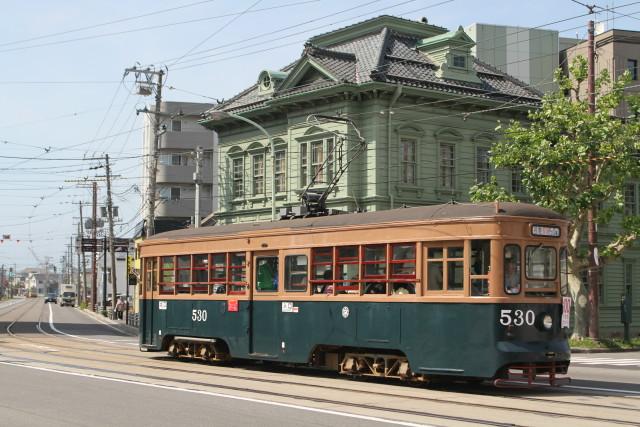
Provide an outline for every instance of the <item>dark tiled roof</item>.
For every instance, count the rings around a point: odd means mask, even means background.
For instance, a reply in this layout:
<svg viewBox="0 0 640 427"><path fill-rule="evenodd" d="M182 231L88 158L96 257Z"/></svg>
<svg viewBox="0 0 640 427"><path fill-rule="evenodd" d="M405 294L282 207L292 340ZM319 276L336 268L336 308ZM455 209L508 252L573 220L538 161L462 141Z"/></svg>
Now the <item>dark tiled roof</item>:
<svg viewBox="0 0 640 427"><path fill-rule="evenodd" d="M424 54L415 49L423 34L408 34L384 26L374 29L369 33L322 47L307 43L300 59L284 68L283 71L290 71L301 61L312 60L337 79L337 83L331 79L307 81L297 87L276 91L262 96L255 85L215 108L239 112L264 106L269 100L283 99L292 95L310 92L347 83L357 85L372 82L398 83L408 86L445 92L454 94L521 103L540 102L541 94L524 83L487 64L475 59L473 66L481 83L444 79L437 76L438 67ZM382 21L390 17L379 17ZM311 41L320 38L316 35Z"/></svg>
<svg viewBox="0 0 640 427"><path fill-rule="evenodd" d="M497 205L493 203L469 204L451 204L424 206L363 213L348 214L269 222L257 222L195 228L184 230L173 231L155 235L146 241L171 240L252 234L272 230L290 231L316 229L345 226L366 225L392 223L407 221L428 221L487 218L510 216L532 218L542 218L555 220L566 221L565 217L551 210L530 204L501 202Z"/></svg>

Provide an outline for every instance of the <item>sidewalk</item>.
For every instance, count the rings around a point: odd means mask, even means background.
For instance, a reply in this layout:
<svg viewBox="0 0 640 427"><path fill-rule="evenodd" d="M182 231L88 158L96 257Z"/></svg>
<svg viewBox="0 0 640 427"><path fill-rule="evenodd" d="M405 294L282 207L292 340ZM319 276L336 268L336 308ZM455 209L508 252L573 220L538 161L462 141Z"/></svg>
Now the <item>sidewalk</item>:
<svg viewBox="0 0 640 427"><path fill-rule="evenodd" d="M111 319L100 314L92 311L88 309L80 309L79 307L75 307L79 310L85 313L87 316L92 317L99 322L108 325L121 332L129 336L138 336L138 328L133 326L127 325L124 320L117 320Z"/></svg>
<svg viewBox="0 0 640 427"><path fill-rule="evenodd" d="M636 352L640 351L640 347L636 347L627 349L605 348L571 348L571 354L586 353L613 353L632 352Z"/></svg>

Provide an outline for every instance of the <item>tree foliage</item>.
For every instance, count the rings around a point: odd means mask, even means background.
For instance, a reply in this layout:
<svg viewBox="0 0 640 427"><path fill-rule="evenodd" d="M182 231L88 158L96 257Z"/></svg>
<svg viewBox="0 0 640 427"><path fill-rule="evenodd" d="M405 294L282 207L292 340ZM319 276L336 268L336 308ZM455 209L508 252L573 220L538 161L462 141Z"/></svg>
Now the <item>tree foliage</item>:
<svg viewBox="0 0 640 427"><path fill-rule="evenodd" d="M523 184L533 203L558 211L571 219L569 254L573 275L572 294L576 299L586 291L575 277L587 264L583 241L588 209L592 206L597 208L596 224L605 225L614 222L619 225L620 233L607 240L599 238L599 252L605 262L617 256L636 241L640 232L640 217L625 211L625 184L631 179L640 177L640 129L638 118L640 111L640 101L623 90L631 78L627 71L614 81L605 69L596 79L596 113L590 114L586 92L587 66L585 58L577 57L571 65L567 77L558 69L555 76L559 89L543 98L540 108L528 112L528 122L511 121L507 126L498 125L505 137L491 148L491 160L494 166L500 168L520 168ZM477 201L488 201L507 193L493 182L472 189L472 198ZM613 116L613 110L626 102L632 117L621 118ZM590 152L595 166L593 185L589 185L588 174Z"/></svg>

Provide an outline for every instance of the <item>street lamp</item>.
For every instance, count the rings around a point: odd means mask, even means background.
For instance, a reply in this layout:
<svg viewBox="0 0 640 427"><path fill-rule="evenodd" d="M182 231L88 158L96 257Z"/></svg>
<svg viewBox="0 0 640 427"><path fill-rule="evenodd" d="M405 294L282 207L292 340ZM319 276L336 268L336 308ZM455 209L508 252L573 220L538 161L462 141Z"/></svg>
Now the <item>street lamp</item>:
<svg viewBox="0 0 640 427"><path fill-rule="evenodd" d="M245 117L232 113L224 111L212 111L207 113L208 117L212 120L217 120L228 117L240 120L253 126L263 133L267 137L271 152L272 170L271 176L272 198L272 221L275 221L276 217L276 202L275 179L275 153L273 140L270 134L259 124Z"/></svg>

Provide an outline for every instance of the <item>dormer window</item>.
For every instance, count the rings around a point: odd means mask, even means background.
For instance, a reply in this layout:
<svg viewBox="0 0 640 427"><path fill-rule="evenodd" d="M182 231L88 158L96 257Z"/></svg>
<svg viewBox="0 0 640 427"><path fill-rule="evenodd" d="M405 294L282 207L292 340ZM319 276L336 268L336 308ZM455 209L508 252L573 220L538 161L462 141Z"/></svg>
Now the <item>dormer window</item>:
<svg viewBox="0 0 640 427"><path fill-rule="evenodd" d="M271 89L271 79L268 73L263 73L263 74L260 81L260 89L264 91L267 91Z"/></svg>
<svg viewBox="0 0 640 427"><path fill-rule="evenodd" d="M453 57L453 66L459 68L465 68L466 70L466 56L462 55L458 55L454 54Z"/></svg>

